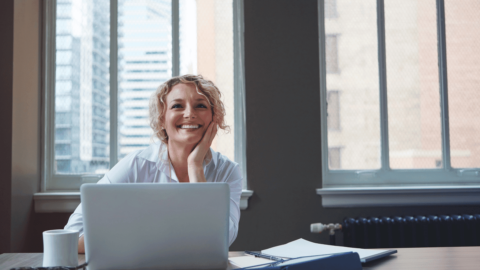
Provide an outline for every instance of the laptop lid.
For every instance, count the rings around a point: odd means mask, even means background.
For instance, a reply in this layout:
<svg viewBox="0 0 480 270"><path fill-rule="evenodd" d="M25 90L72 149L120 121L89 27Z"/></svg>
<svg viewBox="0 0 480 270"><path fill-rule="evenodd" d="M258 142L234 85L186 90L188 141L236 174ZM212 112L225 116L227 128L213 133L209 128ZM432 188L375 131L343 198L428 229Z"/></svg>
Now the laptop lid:
<svg viewBox="0 0 480 270"><path fill-rule="evenodd" d="M132 183L130 184L85 184L81 186L81 198L84 224L86 260L89 270L128 269L226 269L228 256L229 196L229 187L227 183L195 183L161 184Z"/></svg>

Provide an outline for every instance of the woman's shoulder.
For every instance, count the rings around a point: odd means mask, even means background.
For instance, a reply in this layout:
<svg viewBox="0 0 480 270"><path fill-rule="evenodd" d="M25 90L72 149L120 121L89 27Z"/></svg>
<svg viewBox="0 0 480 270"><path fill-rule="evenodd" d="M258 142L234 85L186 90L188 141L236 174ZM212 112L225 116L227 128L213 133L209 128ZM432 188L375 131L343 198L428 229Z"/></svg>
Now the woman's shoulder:
<svg viewBox="0 0 480 270"><path fill-rule="evenodd" d="M211 149L212 157L211 163L207 167L207 174L212 173L214 175L213 179L215 179L214 182L225 182L229 183L231 190L233 187L241 189L242 182L242 178L243 180L241 169L238 163L228 158L227 156L215 151Z"/></svg>
<svg viewBox="0 0 480 270"><path fill-rule="evenodd" d="M215 151L211 148L212 158L211 163L213 163L213 165L217 174L222 175L224 177L228 176L229 178L233 177L234 178L242 178L242 175L240 167L238 163L228 158L227 156Z"/></svg>
<svg viewBox="0 0 480 270"><path fill-rule="evenodd" d="M161 160L160 156L162 153L163 144L159 143L151 143L147 148L135 150L129 153L119 161L118 165L119 164L130 167L135 165L156 164Z"/></svg>
<svg viewBox="0 0 480 270"><path fill-rule="evenodd" d="M238 163L234 161L233 161L226 156L219 152L217 152L211 148L210 149L212 155L211 160L214 164L216 167L234 167L238 166Z"/></svg>
<svg viewBox="0 0 480 270"><path fill-rule="evenodd" d="M124 183L137 182L140 175L142 175L141 180L148 181L151 177L149 173L157 167L157 163L160 159L159 160L158 152L161 146L156 144L152 144L146 148L133 151L128 154L113 167L106 175L110 182L115 183Z"/></svg>
<svg viewBox="0 0 480 270"><path fill-rule="evenodd" d="M166 148L164 144L160 142L152 142L147 148L135 151L133 154L134 158L141 159L152 162L156 163L160 160L163 153L165 153Z"/></svg>

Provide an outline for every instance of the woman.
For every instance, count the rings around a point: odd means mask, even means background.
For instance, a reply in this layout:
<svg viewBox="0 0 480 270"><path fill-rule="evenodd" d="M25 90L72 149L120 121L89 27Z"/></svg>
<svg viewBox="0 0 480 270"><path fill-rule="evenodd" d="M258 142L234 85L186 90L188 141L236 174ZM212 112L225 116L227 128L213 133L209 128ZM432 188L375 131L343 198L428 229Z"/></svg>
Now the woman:
<svg viewBox="0 0 480 270"><path fill-rule="evenodd" d="M240 212L239 207L242 185L242 176L238 164L231 161L226 157L209 148L217 132L217 127L228 131L228 127L224 121L225 111L218 88L210 81L205 79L200 75L185 75L172 78L161 85L151 97L149 106L150 116L150 123L155 135L160 141L143 150L132 152L114 166L98 183L102 184L117 183L168 183L189 182L193 183L210 182L225 182L229 184L230 194L229 245L234 241L237 235ZM81 204L70 217L65 229L79 230L80 234L78 247L79 253L84 253L83 222Z"/></svg>

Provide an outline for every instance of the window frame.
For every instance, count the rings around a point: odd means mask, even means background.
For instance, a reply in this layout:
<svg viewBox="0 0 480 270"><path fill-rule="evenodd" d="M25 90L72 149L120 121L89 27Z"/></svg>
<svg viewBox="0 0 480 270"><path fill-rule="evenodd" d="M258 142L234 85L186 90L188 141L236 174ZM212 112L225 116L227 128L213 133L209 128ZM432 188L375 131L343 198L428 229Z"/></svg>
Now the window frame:
<svg viewBox="0 0 480 270"><path fill-rule="evenodd" d="M322 195L323 207L382 206L455 204L480 204L480 199L475 198L463 199L458 194L480 195L480 168L452 168L450 159L448 97L445 13L444 0L436 0L438 56L439 64L439 76L442 142L442 157L443 167L432 169L391 169L389 162L388 118L386 68L385 35L384 0L377 0L377 32L379 76L380 111L381 164L379 170L330 170L328 164L327 94L326 82L328 71L326 67L326 36L325 29L324 0L318 0L318 15L320 60L321 141L322 151L322 188L317 189L317 194Z"/></svg>
<svg viewBox="0 0 480 270"><path fill-rule="evenodd" d="M43 80L42 85L43 90L42 101L43 107L42 112L43 128L42 132L43 142L41 192L70 191L78 191L83 183L95 183L102 178L103 174L62 175L54 173L55 149L55 85L56 79L55 75L56 69L56 14L57 0L48 0L43 2L43 7L42 42L43 46L42 55L42 76ZM243 0L236 0L232 2L233 7L234 79L234 114L235 161L240 164L244 178L244 190L247 186L246 161L246 147L245 100L243 26ZM118 0L110 0L110 116L110 150L109 154L110 160L110 170L118 161L118 63L117 59L118 45ZM179 9L179 0L172 0L172 76L177 76L180 70Z"/></svg>

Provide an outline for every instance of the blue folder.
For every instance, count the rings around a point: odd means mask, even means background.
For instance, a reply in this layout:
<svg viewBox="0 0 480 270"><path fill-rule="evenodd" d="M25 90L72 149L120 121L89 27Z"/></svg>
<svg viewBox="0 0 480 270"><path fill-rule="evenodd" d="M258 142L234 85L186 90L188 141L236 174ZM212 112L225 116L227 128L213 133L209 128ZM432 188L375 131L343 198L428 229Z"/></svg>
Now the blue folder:
<svg viewBox="0 0 480 270"><path fill-rule="evenodd" d="M334 255L311 256L289 259L284 260L269 264L254 266L238 269L239 270L246 269L244 270L258 269L271 270L275 269L280 270L319 270L323 269L334 270L362 270L362 265L358 253L354 252L344 252L346 253L332 254Z"/></svg>

